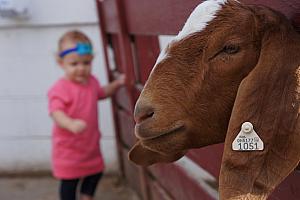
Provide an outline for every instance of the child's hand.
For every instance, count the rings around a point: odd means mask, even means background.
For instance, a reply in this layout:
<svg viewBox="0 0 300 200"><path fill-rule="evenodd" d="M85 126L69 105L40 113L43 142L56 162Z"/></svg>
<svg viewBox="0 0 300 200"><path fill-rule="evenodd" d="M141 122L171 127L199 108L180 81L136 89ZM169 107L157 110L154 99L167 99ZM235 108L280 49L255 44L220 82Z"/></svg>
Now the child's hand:
<svg viewBox="0 0 300 200"><path fill-rule="evenodd" d="M125 84L126 80L126 78L125 74L121 74L118 78L119 79L117 79L119 83L121 86Z"/></svg>
<svg viewBox="0 0 300 200"><path fill-rule="evenodd" d="M113 81L105 86L104 88L105 94L105 98L108 97L112 96L121 86L125 85L126 79L126 78L125 74L122 74L118 76L118 78Z"/></svg>
<svg viewBox="0 0 300 200"><path fill-rule="evenodd" d="M72 120L72 121L69 127L70 131L75 134L81 133L86 127L87 126L85 121L79 119L76 119Z"/></svg>

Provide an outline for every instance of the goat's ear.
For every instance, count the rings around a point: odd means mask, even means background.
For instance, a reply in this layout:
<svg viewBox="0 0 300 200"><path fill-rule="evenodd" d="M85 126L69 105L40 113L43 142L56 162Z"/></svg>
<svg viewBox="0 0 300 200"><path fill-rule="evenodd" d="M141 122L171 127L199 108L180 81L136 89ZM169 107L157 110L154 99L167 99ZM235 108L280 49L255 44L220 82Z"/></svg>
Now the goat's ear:
<svg viewBox="0 0 300 200"><path fill-rule="evenodd" d="M262 44L260 56L258 63L243 81L240 85L234 105L226 136L223 157L220 176L220 193L221 199L265 199L272 191L288 174L292 172L299 162L300 156L300 125L298 116L299 114L300 84L300 40L299 35L291 30L286 30L286 33L276 33L272 36L264 37ZM264 149L261 151L232 151L232 144L238 133L240 132L242 123L247 121L251 122L256 132L264 143Z"/></svg>
<svg viewBox="0 0 300 200"><path fill-rule="evenodd" d="M166 155L155 152L148 149L143 146L142 146L140 142L137 142L134 146L130 151L128 155L129 160L130 160L136 164L143 166L148 166L158 162L163 163L167 163L175 161L182 157L185 153L185 152L180 153L172 155Z"/></svg>

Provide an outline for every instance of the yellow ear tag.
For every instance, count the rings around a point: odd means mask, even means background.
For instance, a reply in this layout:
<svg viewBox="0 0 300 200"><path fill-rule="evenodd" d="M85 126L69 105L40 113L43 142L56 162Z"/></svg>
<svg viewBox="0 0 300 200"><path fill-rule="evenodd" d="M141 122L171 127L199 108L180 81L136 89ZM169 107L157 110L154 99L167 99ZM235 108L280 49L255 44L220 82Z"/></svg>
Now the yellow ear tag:
<svg viewBox="0 0 300 200"><path fill-rule="evenodd" d="M244 122L241 127L241 130L237 136L234 140L232 144L232 150L237 151L259 151L264 149L264 143L255 131L253 127L252 123L248 122Z"/></svg>

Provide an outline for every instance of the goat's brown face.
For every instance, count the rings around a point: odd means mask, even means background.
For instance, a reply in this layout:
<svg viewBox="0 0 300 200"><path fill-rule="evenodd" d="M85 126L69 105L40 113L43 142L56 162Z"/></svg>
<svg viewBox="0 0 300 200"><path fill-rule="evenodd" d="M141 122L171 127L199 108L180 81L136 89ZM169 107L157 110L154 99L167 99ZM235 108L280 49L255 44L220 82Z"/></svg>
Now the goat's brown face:
<svg viewBox="0 0 300 200"><path fill-rule="evenodd" d="M225 141L219 183L220 199L266 199L271 192L298 164L300 160L300 118L300 36L291 26L287 19L279 13L264 7L256 6L247 6L239 4L234 1L228 1L205 28L184 38L177 37L168 47L164 59L160 59L155 66L136 105L135 114L136 125L135 134L139 140L129 153L129 158L134 162L141 165L149 165L159 162L170 162L181 158L187 149L200 147ZM240 130L241 123L250 121L264 143L264 149L260 151L236 151L232 150L232 144ZM221 1L206 1L211 5ZM202 10L210 10L211 6Z"/></svg>
<svg viewBox="0 0 300 200"><path fill-rule="evenodd" d="M132 160L138 163L147 165L156 162L172 161L181 157L186 149L200 147L224 141L233 105L240 82L257 63L260 51L260 39L255 27L254 18L250 11L235 9L225 7L213 21L203 30L178 41L171 42L166 50L167 57L155 66L137 102L134 115L136 120L135 135L139 139L138 148L144 148L170 158L158 160L144 161L136 157L133 149L130 156ZM144 154L144 160L150 157Z"/></svg>

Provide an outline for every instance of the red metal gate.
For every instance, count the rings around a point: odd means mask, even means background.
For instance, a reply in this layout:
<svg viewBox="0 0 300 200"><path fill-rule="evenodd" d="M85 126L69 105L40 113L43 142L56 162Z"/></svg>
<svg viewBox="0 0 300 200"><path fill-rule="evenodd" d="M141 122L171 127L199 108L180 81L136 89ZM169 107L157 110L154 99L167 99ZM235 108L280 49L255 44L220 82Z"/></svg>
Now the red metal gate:
<svg viewBox="0 0 300 200"><path fill-rule="evenodd" d="M105 55L105 60L110 81L114 79L120 73L126 73L128 81L126 87L120 90L113 99L113 109L116 128L117 139L120 167L124 176L132 187L134 188L143 199L165 200L169 199L188 200L216 199L217 193L217 178L212 178L205 173L207 172L214 177L218 177L219 173L222 154L223 144L216 145L201 149L193 150L189 152L184 163L162 164L158 164L148 168L144 168L138 167L128 161L127 156L128 151L135 141L134 134L134 130L133 111L136 100L153 66L160 51L158 35L174 35L178 33L190 13L201 1L197 0L96 0L97 2L101 30ZM295 26L300 27L300 0L244 0L242 2L258 4L264 4L282 12L291 19ZM274 192L269 199L285 199L293 200L300 199L300 173L295 170ZM200 174L204 175L202 177L198 176Z"/></svg>

